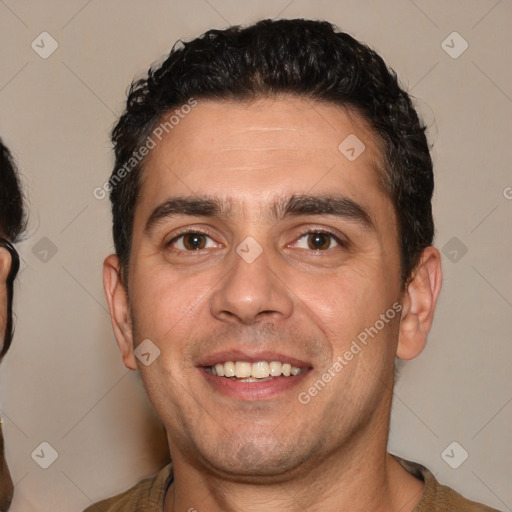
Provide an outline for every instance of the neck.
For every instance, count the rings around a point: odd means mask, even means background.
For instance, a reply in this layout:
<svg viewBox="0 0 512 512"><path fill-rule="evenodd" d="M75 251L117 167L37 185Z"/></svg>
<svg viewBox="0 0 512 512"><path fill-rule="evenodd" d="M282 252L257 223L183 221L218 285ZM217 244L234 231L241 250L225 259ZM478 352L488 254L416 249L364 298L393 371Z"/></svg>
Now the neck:
<svg viewBox="0 0 512 512"><path fill-rule="evenodd" d="M306 510L313 512L361 512L371 510L386 512L411 512L419 499L424 487L423 483L407 472L386 450L388 431L387 427L371 432L360 431L341 447L317 459L309 461L294 472L267 482L242 480L216 474L187 463L178 453L172 454L175 480L166 496L165 512L259 512L268 511L269 507L284 512L296 512Z"/></svg>

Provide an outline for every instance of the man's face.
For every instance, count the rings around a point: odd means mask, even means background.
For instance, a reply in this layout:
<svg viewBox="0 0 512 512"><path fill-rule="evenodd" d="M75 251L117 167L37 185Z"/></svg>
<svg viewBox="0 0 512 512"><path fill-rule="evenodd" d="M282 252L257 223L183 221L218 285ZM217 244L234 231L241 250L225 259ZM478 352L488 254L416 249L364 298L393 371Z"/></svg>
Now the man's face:
<svg viewBox="0 0 512 512"><path fill-rule="evenodd" d="M153 149L146 164L139 202L135 214L129 280L130 311L135 346L149 338L161 354L147 367L131 355L124 360L131 367L137 362L150 400L167 427L172 457L222 474L257 476L285 474L317 462L349 444L355 435L382 433L387 427L400 314L390 321L376 323L401 297L399 245L394 207L379 185L375 163L380 159L374 137L357 114L336 106L291 97L250 103L202 101ZM242 363L275 362L301 369L299 375L285 376L287 366L269 365L282 376L245 381L212 374L211 367L219 364L226 373L236 361L241 375L250 367ZM186 202L172 204L174 198L191 199L206 196L222 206L220 213L210 207L197 212L176 213ZM338 145L352 134L365 144L365 150L354 161L350 147L341 152ZM365 346L357 336L370 327L374 329ZM361 349L349 359L346 355L355 340ZM317 393L307 391L323 378L324 386L317 384Z"/></svg>

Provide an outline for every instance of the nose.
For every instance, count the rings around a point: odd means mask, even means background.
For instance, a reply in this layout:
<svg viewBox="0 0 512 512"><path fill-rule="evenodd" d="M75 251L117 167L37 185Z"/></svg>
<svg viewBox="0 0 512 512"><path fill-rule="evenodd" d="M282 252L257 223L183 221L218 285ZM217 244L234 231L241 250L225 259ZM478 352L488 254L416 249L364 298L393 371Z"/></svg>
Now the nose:
<svg viewBox="0 0 512 512"><path fill-rule="evenodd" d="M278 267L279 261L271 262L271 258L267 256L268 251L264 251L256 260L249 263L237 254L233 252L231 267L226 275L212 295L211 300L211 312L214 317L225 322L241 323L247 325L263 320L276 319L274 320L285 319L291 316L293 308L292 292L284 283Z"/></svg>

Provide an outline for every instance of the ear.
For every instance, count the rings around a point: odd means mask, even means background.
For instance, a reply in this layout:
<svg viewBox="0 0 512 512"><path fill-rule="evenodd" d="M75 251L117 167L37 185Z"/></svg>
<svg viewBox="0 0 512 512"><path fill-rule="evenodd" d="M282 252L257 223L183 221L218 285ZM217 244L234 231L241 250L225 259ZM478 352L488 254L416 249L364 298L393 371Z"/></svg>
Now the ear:
<svg viewBox="0 0 512 512"><path fill-rule="evenodd" d="M127 293L124 285L120 277L120 266L118 257L112 253L105 260L103 266L103 281L104 289L110 313L113 330L122 358L124 365L128 368L133 370L137 368L136 362L133 350L132 325Z"/></svg>
<svg viewBox="0 0 512 512"><path fill-rule="evenodd" d="M0 245L0 284L4 284L6 281L10 271L12 261L10 253L7 249Z"/></svg>
<svg viewBox="0 0 512 512"><path fill-rule="evenodd" d="M7 321L6 314L7 316L7 290L6 283L10 270L12 261L11 256L8 250L0 246L0 352L2 351L4 342L4 337Z"/></svg>
<svg viewBox="0 0 512 512"><path fill-rule="evenodd" d="M424 249L419 263L403 294L402 306L403 305L397 352L397 358L408 360L417 357L423 350L427 341L427 336L432 324L434 313L441 287L442 280L441 259L439 251L431 246Z"/></svg>

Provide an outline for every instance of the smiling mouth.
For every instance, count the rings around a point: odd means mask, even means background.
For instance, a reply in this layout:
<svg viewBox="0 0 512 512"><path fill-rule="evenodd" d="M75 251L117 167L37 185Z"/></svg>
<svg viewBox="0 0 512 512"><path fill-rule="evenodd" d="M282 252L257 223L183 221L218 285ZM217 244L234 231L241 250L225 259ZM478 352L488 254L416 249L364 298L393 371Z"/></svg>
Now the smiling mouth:
<svg viewBox="0 0 512 512"><path fill-rule="evenodd" d="M240 382L264 382L283 377L293 378L303 373L305 369L293 366L288 363L283 363L279 361L259 361L254 363L243 361L229 361L222 363L218 363L212 366L208 366L204 367L205 371L210 374L215 376L222 377Z"/></svg>

